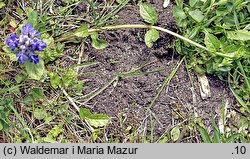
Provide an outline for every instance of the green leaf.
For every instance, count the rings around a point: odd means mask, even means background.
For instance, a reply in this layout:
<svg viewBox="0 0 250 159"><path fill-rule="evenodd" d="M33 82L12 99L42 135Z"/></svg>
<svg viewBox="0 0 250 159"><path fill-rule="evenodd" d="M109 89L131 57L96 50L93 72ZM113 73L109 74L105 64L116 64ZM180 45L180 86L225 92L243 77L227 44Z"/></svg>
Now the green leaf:
<svg viewBox="0 0 250 159"><path fill-rule="evenodd" d="M201 10L204 11L207 9L209 9L211 5L212 6L215 2L217 0L206 0L203 5Z"/></svg>
<svg viewBox="0 0 250 159"><path fill-rule="evenodd" d="M34 98L35 99L43 99L44 97L44 93L43 89L39 88L32 88L30 93Z"/></svg>
<svg viewBox="0 0 250 159"><path fill-rule="evenodd" d="M84 37L82 38L87 37L89 36L88 28L88 25L86 24L83 25L75 31L74 35L78 37Z"/></svg>
<svg viewBox="0 0 250 159"><path fill-rule="evenodd" d="M217 51L220 47L220 42L217 37L212 34L208 33L207 34L206 32L204 41L207 48L212 52L213 52Z"/></svg>
<svg viewBox="0 0 250 159"><path fill-rule="evenodd" d="M58 137L61 132L63 132L62 126L60 125L55 125L50 131L48 136L51 135L53 136L51 137Z"/></svg>
<svg viewBox="0 0 250 159"><path fill-rule="evenodd" d="M237 30L235 31L229 31L225 33L227 33L227 37L228 39L237 40L245 41L250 40L250 32L246 30Z"/></svg>
<svg viewBox="0 0 250 159"><path fill-rule="evenodd" d="M0 9L4 7L5 5L5 3L4 2L0 2Z"/></svg>
<svg viewBox="0 0 250 159"><path fill-rule="evenodd" d="M98 33L94 33L92 34L91 35L92 43L91 43L94 48L97 49L103 49L107 47L108 45L107 41L99 39L98 37Z"/></svg>
<svg viewBox="0 0 250 159"><path fill-rule="evenodd" d="M189 5L192 7L194 7L197 3L198 2L201 0L189 0Z"/></svg>
<svg viewBox="0 0 250 159"><path fill-rule="evenodd" d="M32 9L30 8L27 9L27 14L28 18L27 23L32 24L33 27L35 28L38 22L38 13Z"/></svg>
<svg viewBox="0 0 250 159"><path fill-rule="evenodd" d="M50 72L49 74L50 78L50 82L51 86L55 89L57 89L60 84L61 80L58 74L54 72Z"/></svg>
<svg viewBox="0 0 250 159"><path fill-rule="evenodd" d="M206 129L205 129L199 125L197 125L198 127L198 129L204 142L207 143L211 143L211 140L209 135Z"/></svg>
<svg viewBox="0 0 250 159"><path fill-rule="evenodd" d="M150 48L152 47L154 42L158 40L160 36L158 31L155 29L151 29L147 31L145 35L144 40L147 46Z"/></svg>
<svg viewBox="0 0 250 159"><path fill-rule="evenodd" d="M3 46L2 48L7 56L9 56L10 60L13 61L17 61L18 57L17 59L16 54L12 53L14 52L12 51L11 50L7 45Z"/></svg>
<svg viewBox="0 0 250 159"><path fill-rule="evenodd" d="M62 77L62 81L64 86L67 87L73 84L75 84L75 82L77 79L77 75L75 71L76 70L70 69L68 69L68 71L67 69L65 73Z"/></svg>
<svg viewBox="0 0 250 159"><path fill-rule="evenodd" d="M140 15L141 15L145 22L152 24L152 25L156 23L158 19L158 15L156 11L153 6L149 5L151 4L141 3L139 7L140 7Z"/></svg>
<svg viewBox="0 0 250 159"><path fill-rule="evenodd" d="M55 60L63 54L64 44L58 43L57 44L55 49L53 49L49 48L45 49L44 54L44 58L43 58L45 62L46 63L50 61L54 61Z"/></svg>
<svg viewBox="0 0 250 159"><path fill-rule="evenodd" d="M198 9L197 9L193 11L190 11L188 12L189 14L195 21L200 22L203 20L204 16L202 12Z"/></svg>
<svg viewBox="0 0 250 159"><path fill-rule="evenodd" d="M180 135L180 130L178 126L174 128L171 130L171 138L173 141L177 141Z"/></svg>
<svg viewBox="0 0 250 159"><path fill-rule="evenodd" d="M1 120L0 121L0 130L3 130L4 127L3 126Z"/></svg>
<svg viewBox="0 0 250 159"><path fill-rule="evenodd" d="M18 84L22 82L26 79L28 78L26 77L28 77L26 72L25 71L21 71L21 73L17 74L15 77L15 79Z"/></svg>
<svg viewBox="0 0 250 159"><path fill-rule="evenodd" d="M183 8L183 0L175 0L176 4L179 8Z"/></svg>
<svg viewBox="0 0 250 159"><path fill-rule="evenodd" d="M80 108L80 118L83 119L91 125L91 126L98 127L106 126L107 125L109 121L109 117L107 115L103 114L92 114L88 109L84 108Z"/></svg>
<svg viewBox="0 0 250 159"><path fill-rule="evenodd" d="M25 69L30 79L39 80L41 79L46 72L43 60L39 59L41 60L36 64L35 64L32 62L27 61L24 63Z"/></svg>
<svg viewBox="0 0 250 159"><path fill-rule="evenodd" d="M177 19L186 19L186 15L184 11L182 11L184 10L176 6L174 6L173 9L173 16Z"/></svg>
<svg viewBox="0 0 250 159"><path fill-rule="evenodd" d="M203 66L196 65L194 68L195 72L197 72L199 74L204 74L206 72L205 68L201 67Z"/></svg>
<svg viewBox="0 0 250 159"><path fill-rule="evenodd" d="M84 119L90 117L92 114L89 109L84 108L80 108L80 113L79 114L81 119Z"/></svg>
<svg viewBox="0 0 250 159"><path fill-rule="evenodd" d="M94 114L92 115L88 118L84 119L92 126L97 127L102 127L107 125L109 121L109 117L107 115L103 114Z"/></svg>
<svg viewBox="0 0 250 159"><path fill-rule="evenodd" d="M102 132L98 129L94 130L92 132L92 137L93 141L97 141L96 140Z"/></svg>
<svg viewBox="0 0 250 159"><path fill-rule="evenodd" d="M212 125L214 133L214 136L213 143L220 143L220 132L218 127L217 126L214 118L212 114Z"/></svg>
<svg viewBox="0 0 250 159"><path fill-rule="evenodd" d="M38 108L34 110L33 114L36 119L41 120L45 118L47 114L46 111L46 110Z"/></svg>

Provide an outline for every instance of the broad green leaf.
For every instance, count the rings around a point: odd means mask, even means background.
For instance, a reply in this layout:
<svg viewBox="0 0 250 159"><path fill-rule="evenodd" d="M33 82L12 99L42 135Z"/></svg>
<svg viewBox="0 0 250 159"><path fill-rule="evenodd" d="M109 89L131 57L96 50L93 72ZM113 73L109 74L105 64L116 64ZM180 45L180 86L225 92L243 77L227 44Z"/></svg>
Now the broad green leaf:
<svg viewBox="0 0 250 159"><path fill-rule="evenodd" d="M30 79L39 80L41 79L46 72L43 60L39 59L41 60L36 64L35 64L32 62L26 61L24 65L25 67L25 69Z"/></svg>
<svg viewBox="0 0 250 159"><path fill-rule="evenodd" d="M189 0L189 5L192 7L194 7L197 3L198 2L201 0Z"/></svg>
<svg viewBox="0 0 250 159"><path fill-rule="evenodd" d="M92 114L89 109L84 108L80 108L80 113L79 114L81 119L84 119L90 117Z"/></svg>
<svg viewBox="0 0 250 159"><path fill-rule="evenodd" d="M170 133L171 133L171 138L173 141L177 141L180 135L180 130L178 126L176 126L176 127L172 129Z"/></svg>
<svg viewBox="0 0 250 159"><path fill-rule="evenodd" d="M5 53L3 54L7 54L5 55L9 56L10 60L13 61L17 61L18 57L17 59L16 54L12 53L14 52L12 51L11 50L7 45L4 45L2 48ZM0 53L1 53L1 52L0 51Z"/></svg>
<svg viewBox="0 0 250 159"><path fill-rule="evenodd" d="M201 67L203 66L196 65L194 68L195 72L197 72L199 74L204 74L206 72L205 68Z"/></svg>
<svg viewBox="0 0 250 159"><path fill-rule="evenodd" d="M18 57L17 59L16 54L10 53L5 54L8 56L9 56L10 60L13 61L17 61Z"/></svg>
<svg viewBox="0 0 250 159"><path fill-rule="evenodd" d="M217 51L220 47L220 42L217 37L212 34L208 33L207 34L206 32L204 41L206 46L209 50L209 51L213 52Z"/></svg>
<svg viewBox="0 0 250 159"><path fill-rule="evenodd" d="M35 102L33 97L31 96L33 95L28 95L24 97L23 102L25 105L29 105L29 106L34 104L37 102Z"/></svg>
<svg viewBox="0 0 250 159"><path fill-rule="evenodd" d="M48 61L53 61L55 60L63 54L64 46L64 44L58 43L57 42L56 49L53 49L49 48L45 49L44 54L44 59L45 63L50 62Z"/></svg>
<svg viewBox="0 0 250 159"><path fill-rule="evenodd" d="M159 140L159 143L168 143L169 139L169 137L168 136L164 136L163 138Z"/></svg>
<svg viewBox="0 0 250 159"><path fill-rule="evenodd" d="M183 0L175 0L176 4L179 8L183 8Z"/></svg>
<svg viewBox="0 0 250 159"><path fill-rule="evenodd" d="M215 5L221 6L220 5L222 6L227 4L228 0L218 0L220 1L214 4Z"/></svg>
<svg viewBox="0 0 250 159"><path fill-rule="evenodd" d="M32 88L30 94L32 94L32 96L36 99L42 99L44 96L44 90L40 88Z"/></svg>
<svg viewBox="0 0 250 159"><path fill-rule="evenodd" d="M91 126L98 127L106 126L107 125L109 121L109 117L107 115L103 114L92 114L88 109L84 108L80 108L80 118L83 119L91 125Z"/></svg>
<svg viewBox="0 0 250 159"><path fill-rule="evenodd" d="M0 2L0 9L4 7L5 5L5 3L4 2Z"/></svg>
<svg viewBox="0 0 250 159"><path fill-rule="evenodd" d="M186 19L186 15L184 11L178 7L176 6L174 6L173 9L173 16L177 19Z"/></svg>
<svg viewBox="0 0 250 159"><path fill-rule="evenodd" d="M197 124L198 128L198 129L204 142L207 143L211 143L211 139L207 131L207 130L202 127L198 125Z"/></svg>
<svg viewBox="0 0 250 159"><path fill-rule="evenodd" d="M145 3L141 3L140 6L140 14L144 20L146 22L152 24L152 25L156 23L158 19L158 15L155 9L154 8L154 7L149 4Z"/></svg>
<svg viewBox="0 0 250 159"><path fill-rule="evenodd" d="M89 36L88 28L88 25L86 24L83 25L75 31L74 35L78 37L84 37L82 38L87 37Z"/></svg>
<svg viewBox="0 0 250 159"><path fill-rule="evenodd" d="M77 76L75 70L71 69L68 69L68 71L67 69L65 73L62 77L62 81L64 86L67 87L74 83L77 79Z"/></svg>
<svg viewBox="0 0 250 159"><path fill-rule="evenodd" d="M32 24L33 27L35 28L38 22L38 13L32 9L30 8L27 9L27 14L28 18L27 23Z"/></svg>
<svg viewBox="0 0 250 159"><path fill-rule="evenodd" d="M150 48L152 47L154 42L156 42L159 38L160 37L159 32L155 29L151 29L147 31L145 35L144 40L147 46Z"/></svg>
<svg viewBox="0 0 250 159"><path fill-rule="evenodd" d="M92 34L91 35L92 43L91 43L94 48L97 49L103 49L107 47L108 45L107 41L103 40L98 38L98 33L94 33Z"/></svg>
<svg viewBox="0 0 250 159"><path fill-rule="evenodd" d="M34 110L33 114L35 118L40 120L45 118L47 114L46 111L46 110L38 108Z"/></svg>
<svg viewBox="0 0 250 159"><path fill-rule="evenodd" d="M27 75L26 72L25 71L22 72L16 75L15 78L15 79L18 84L22 82L26 79L27 79ZM25 73L22 73L24 72L25 72Z"/></svg>
<svg viewBox="0 0 250 159"><path fill-rule="evenodd" d="M202 12L198 9L197 9L193 11L190 11L188 12L189 14L195 21L200 22L203 20L204 16Z"/></svg>
<svg viewBox="0 0 250 159"><path fill-rule="evenodd" d="M227 33L227 37L228 39L237 40L245 41L250 40L250 32L246 30L238 30L234 31L228 31Z"/></svg>
<svg viewBox="0 0 250 159"><path fill-rule="evenodd" d="M50 82L51 86L55 89L57 89L60 84L61 80L58 74L54 72L50 72L49 74L50 78Z"/></svg>
<svg viewBox="0 0 250 159"><path fill-rule="evenodd" d="M103 114L94 114L92 115L88 118L84 119L92 126L97 127L102 127L107 125L109 121L109 117L107 115Z"/></svg>

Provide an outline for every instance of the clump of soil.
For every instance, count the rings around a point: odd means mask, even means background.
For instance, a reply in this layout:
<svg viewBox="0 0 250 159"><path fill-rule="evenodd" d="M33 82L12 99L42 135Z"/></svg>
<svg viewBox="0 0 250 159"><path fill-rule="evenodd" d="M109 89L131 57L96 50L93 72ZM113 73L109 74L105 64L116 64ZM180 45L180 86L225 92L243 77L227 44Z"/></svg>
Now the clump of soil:
<svg viewBox="0 0 250 159"><path fill-rule="evenodd" d="M174 41L174 37L164 33L160 33L161 37L155 44L153 48L149 49L143 41L144 35L146 30L141 29L123 29L116 31L110 31L101 33L101 37L107 40L109 44L108 48L99 51L89 46L85 47L85 58L89 61L99 62L98 64L90 67L82 68L79 73L79 79L85 80L84 95L100 89L120 72L127 72L134 68L138 68L146 64L148 64L141 69L141 73L158 70L158 72L136 77L123 78L109 87L100 94L88 102L86 106L91 107L92 112L108 114L111 118L111 123L107 129L107 136L124 137L124 133L127 128L131 127L130 132L149 134L152 129L151 124L153 120L154 128L154 142L167 130L179 123L187 121L187 119L193 116L195 112L204 119L205 125L210 125L210 113L219 113L222 103L222 99L230 99L229 91L223 83L209 76L212 93L212 97L206 100L201 100L197 80L195 75L191 73L192 81L189 77L184 64L182 64L177 73L171 81L169 85L162 92L151 109L152 117L152 121L146 112L150 104L158 92L164 81L175 67L181 57L173 54L173 49L168 48ZM159 14L159 19L157 25L175 31L177 30L171 11L171 5L163 9L163 1L153 0L153 5L156 7ZM143 23L142 19L139 14L139 7L131 5L126 7L118 13L119 19L116 24L139 24ZM197 142L195 138L184 139L181 142Z"/></svg>

